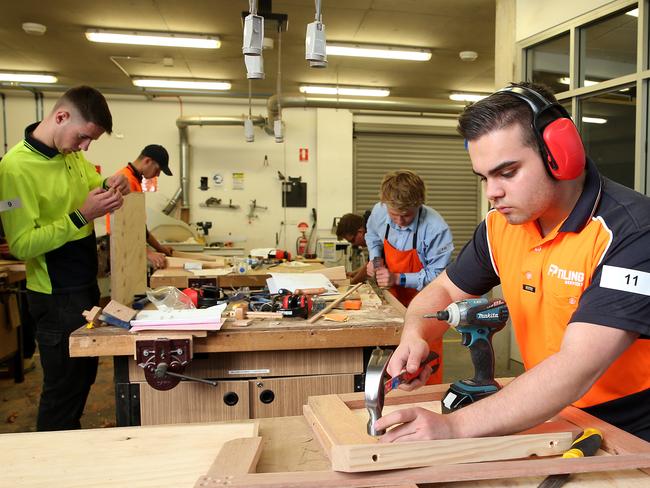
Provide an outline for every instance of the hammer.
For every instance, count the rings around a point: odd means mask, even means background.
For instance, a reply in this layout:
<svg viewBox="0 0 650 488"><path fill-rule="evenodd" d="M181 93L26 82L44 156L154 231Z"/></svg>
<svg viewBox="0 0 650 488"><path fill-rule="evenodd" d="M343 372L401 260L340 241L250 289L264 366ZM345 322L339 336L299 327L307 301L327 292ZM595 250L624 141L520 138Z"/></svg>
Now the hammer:
<svg viewBox="0 0 650 488"><path fill-rule="evenodd" d="M392 390L397 388L401 383L408 383L419 376L419 375L425 367L430 367L433 374L437 371L440 365L440 359L438 354L433 351L423 360L417 370L413 373L409 373L405 371L394 377L387 380L384 379L388 363L393 353L393 350L383 350L377 347L372 353L369 361L367 367L365 379L365 404L369 414L369 420L367 426L367 431L370 436L379 436L384 434L386 430L375 430L374 425L375 421L381 418L384 404L385 395Z"/></svg>

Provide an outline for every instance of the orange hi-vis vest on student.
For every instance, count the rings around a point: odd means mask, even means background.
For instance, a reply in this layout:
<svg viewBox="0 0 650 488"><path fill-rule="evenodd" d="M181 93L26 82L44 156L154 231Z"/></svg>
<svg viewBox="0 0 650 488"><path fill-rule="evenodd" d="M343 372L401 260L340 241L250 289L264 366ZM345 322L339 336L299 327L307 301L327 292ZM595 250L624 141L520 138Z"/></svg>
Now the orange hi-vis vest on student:
<svg viewBox="0 0 650 488"><path fill-rule="evenodd" d="M570 323L583 322L640 333L640 337L614 361L583 397L573 404L578 407L586 408L644 392L650 392L650 266L650 199L600 176L594 164L589 161L585 188L571 214L543 238L536 222L513 226L497 211L490 211L460 255L447 271L452 282L466 292L481 295L500 282L509 310L516 337L526 369L530 369L560 350L565 331Z"/></svg>
<svg viewBox="0 0 650 488"><path fill-rule="evenodd" d="M387 225L384 240L384 248L385 262L389 271L393 273L416 273L423 269L423 265L417 253L417 226L413 236L413 245L412 249L406 250L399 250L390 244L388 240L390 225ZM395 285L389 290L406 308L419 291L414 288L409 288ZM440 358L440 366L430 377L426 384L440 384L442 381L442 339L441 339L429 345L430 350L436 352ZM417 218L419 225L420 212L418 212Z"/></svg>

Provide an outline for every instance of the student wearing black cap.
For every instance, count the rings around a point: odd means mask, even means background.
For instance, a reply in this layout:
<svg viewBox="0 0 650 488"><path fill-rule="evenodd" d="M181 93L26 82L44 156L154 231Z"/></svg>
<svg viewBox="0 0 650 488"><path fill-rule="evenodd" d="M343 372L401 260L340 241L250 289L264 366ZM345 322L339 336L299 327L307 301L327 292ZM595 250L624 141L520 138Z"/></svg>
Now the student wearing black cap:
<svg viewBox="0 0 650 488"><path fill-rule="evenodd" d="M119 171L118 174L123 174L127 179L129 183L131 192L142 192L142 178L149 179L159 176L161 172L169 176L173 176L169 166L169 156L167 151L163 146L156 144L150 144L145 147L137 158ZM147 259L154 268L164 268L166 264L165 260L165 256L171 256L173 251L171 247L161 245L153 235L147 231L147 244L153 248L155 252L147 248Z"/></svg>

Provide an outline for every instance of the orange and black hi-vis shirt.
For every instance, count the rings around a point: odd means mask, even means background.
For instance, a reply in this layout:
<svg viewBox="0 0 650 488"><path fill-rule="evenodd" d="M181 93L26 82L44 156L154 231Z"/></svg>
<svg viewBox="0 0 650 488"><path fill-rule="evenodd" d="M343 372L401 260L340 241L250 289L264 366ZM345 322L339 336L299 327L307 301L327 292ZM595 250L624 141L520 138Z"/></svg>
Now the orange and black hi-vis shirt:
<svg viewBox="0 0 650 488"><path fill-rule="evenodd" d="M447 272L453 283L467 293L481 295L501 283L526 369L530 369L560 349L564 333L569 323L582 322L632 331L640 334L639 338L614 362L583 397L573 404L640 437L650 437L650 314L650 198L601 176L593 163L588 161L584 190L570 215L546 236L542 237L535 221L520 225L510 225L500 213L491 210Z"/></svg>

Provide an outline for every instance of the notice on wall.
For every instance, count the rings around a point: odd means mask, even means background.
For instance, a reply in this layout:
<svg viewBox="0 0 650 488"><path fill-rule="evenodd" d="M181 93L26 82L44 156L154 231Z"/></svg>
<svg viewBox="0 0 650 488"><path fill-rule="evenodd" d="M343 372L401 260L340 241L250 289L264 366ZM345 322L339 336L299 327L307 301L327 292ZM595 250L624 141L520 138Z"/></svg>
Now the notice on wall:
<svg viewBox="0 0 650 488"><path fill-rule="evenodd" d="M232 175L232 189L235 190L243 190L244 188L245 173L241 172L233 172Z"/></svg>

